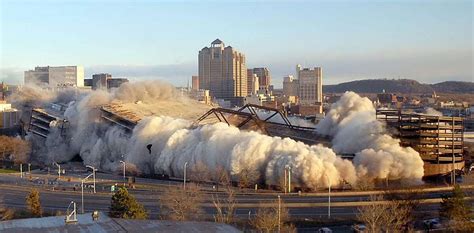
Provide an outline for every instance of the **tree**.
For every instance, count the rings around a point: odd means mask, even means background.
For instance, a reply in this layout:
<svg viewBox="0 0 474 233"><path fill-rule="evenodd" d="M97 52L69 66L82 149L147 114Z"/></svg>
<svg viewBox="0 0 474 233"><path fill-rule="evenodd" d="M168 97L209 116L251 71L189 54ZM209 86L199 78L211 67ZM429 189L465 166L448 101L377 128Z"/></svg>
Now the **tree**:
<svg viewBox="0 0 474 233"><path fill-rule="evenodd" d="M139 203L137 201L128 191L125 187L120 187L117 191L112 197L111 201L111 205L109 209L109 215L114 218L137 219L147 219L148 215L143 206Z"/></svg>
<svg viewBox="0 0 474 233"><path fill-rule="evenodd" d="M159 199L160 204L161 208L162 216L169 219L179 221L197 220L202 211L201 205L203 201L203 197L199 189L196 185L187 185L186 190L176 187L170 187L163 192Z"/></svg>
<svg viewBox="0 0 474 233"><path fill-rule="evenodd" d="M250 221L250 225L251 225L259 232L276 232L280 224L281 232L294 232L295 230L293 226L288 224L289 218L289 213L287 209L282 201L279 205L278 201L274 201L276 202L272 202L271 207L266 208L261 206L257 211L255 217Z"/></svg>
<svg viewBox="0 0 474 233"><path fill-rule="evenodd" d="M14 218L15 214L15 211L12 209L8 208L3 205L0 205L0 221L10 220ZM2 203L2 200L0 200L0 203Z"/></svg>
<svg viewBox="0 0 474 233"><path fill-rule="evenodd" d="M358 220L364 223L367 228L367 232L378 232L382 231L389 232L404 232L407 230L407 226L410 221L410 214L411 208L407 206L396 200L386 201L382 195L378 195L376 196L370 196L368 204L358 208L359 212L357 216Z"/></svg>
<svg viewBox="0 0 474 233"><path fill-rule="evenodd" d="M19 138L4 136L0 136L0 159L9 159L13 161L18 164L27 162L29 160L29 156L31 151L31 147L30 143Z"/></svg>
<svg viewBox="0 0 474 233"><path fill-rule="evenodd" d="M407 189L405 190L395 192L390 190L385 192L384 199L390 201L390 207L394 212L392 225L393 225L393 229L398 229L402 231L408 231L412 226L409 224L416 219L415 212L420 205L420 199L417 198L420 196L420 189Z"/></svg>
<svg viewBox="0 0 474 233"><path fill-rule="evenodd" d="M449 222L449 226L452 230L462 232L474 232L474 224L470 220L471 216L471 212L469 207L464 198L464 194L459 185L455 185L455 186L451 195L443 197L440 208L440 216L448 220Z"/></svg>
<svg viewBox="0 0 474 233"><path fill-rule="evenodd" d="M234 221L235 209L236 200L235 199L235 191L229 186L227 186L226 190L227 198L220 199L217 195L213 196L213 205L215 206L216 210L216 215L214 215L215 222L228 224L233 222Z"/></svg>
<svg viewBox="0 0 474 233"><path fill-rule="evenodd" d="M219 185L229 186L231 185L231 181L230 176L228 172L223 166L219 165L218 165L214 172L213 176L213 180L215 183L217 187L216 187L217 189L215 190L219 191Z"/></svg>
<svg viewBox="0 0 474 233"><path fill-rule="evenodd" d="M242 188L247 188L253 186L258 181L259 177L259 173L255 170L251 168L244 168L238 173L239 187Z"/></svg>
<svg viewBox="0 0 474 233"><path fill-rule="evenodd" d="M36 217L40 217L42 216L42 212L40 200L40 195L37 189L32 189L28 195L27 194L26 201L28 210L31 214L32 216Z"/></svg>
<svg viewBox="0 0 474 233"><path fill-rule="evenodd" d="M209 180L211 176L208 168L203 162L199 161L191 168L190 174L192 180L198 183L204 182Z"/></svg>

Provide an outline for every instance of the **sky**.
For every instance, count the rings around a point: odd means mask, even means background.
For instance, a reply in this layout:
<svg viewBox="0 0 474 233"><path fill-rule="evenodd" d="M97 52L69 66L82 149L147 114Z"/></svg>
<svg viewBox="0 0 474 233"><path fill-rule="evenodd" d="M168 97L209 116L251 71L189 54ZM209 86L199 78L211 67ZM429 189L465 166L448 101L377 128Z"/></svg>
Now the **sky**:
<svg viewBox="0 0 474 233"><path fill-rule="evenodd" d="M23 71L32 69L36 66L83 65L88 79L94 73L107 72L116 77L126 77L132 80L151 79L162 79L177 85L186 85L192 76L198 73L198 51L218 38L246 55L248 67L266 67L270 70L273 84L277 87L282 87L282 77L295 74L295 65L301 64L305 67L323 67L323 84L334 84L353 80L383 78L409 78L425 83L434 83L450 80L473 82L473 28L473 0L439 1L435 0L333 1L215 1L87 0L78 1L60 0L0 0L0 81L17 84L23 83Z"/></svg>

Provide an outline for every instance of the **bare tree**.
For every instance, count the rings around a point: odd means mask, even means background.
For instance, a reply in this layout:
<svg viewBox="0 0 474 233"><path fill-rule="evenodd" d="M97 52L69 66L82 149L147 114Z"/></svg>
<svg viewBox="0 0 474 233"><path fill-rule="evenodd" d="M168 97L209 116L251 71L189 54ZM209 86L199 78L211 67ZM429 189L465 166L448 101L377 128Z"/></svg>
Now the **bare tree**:
<svg viewBox="0 0 474 233"><path fill-rule="evenodd" d="M291 225L288 224L289 218L289 213L287 209L282 201L280 210L278 201L274 201L270 208L260 207L257 211L255 217L250 221L250 225L252 225L259 232L276 232L280 224L281 232L294 232L295 228Z"/></svg>
<svg viewBox="0 0 474 233"><path fill-rule="evenodd" d="M205 182L209 180L211 177L211 175L209 169L203 162L199 161L191 168L190 173L190 175L191 179L197 183Z"/></svg>
<svg viewBox="0 0 474 233"><path fill-rule="evenodd" d="M258 181L259 177L259 173L255 170L251 168L243 168L238 174L239 187L242 188L246 188L250 187L255 184Z"/></svg>
<svg viewBox="0 0 474 233"><path fill-rule="evenodd" d="M226 191L227 197L221 199L216 195L213 196L213 204L216 209L216 215L214 215L215 222L224 223L228 224L234 222L235 210L236 199L235 198L235 191L230 186L226 186Z"/></svg>
<svg viewBox="0 0 474 233"><path fill-rule="evenodd" d="M361 176L357 181L354 188L357 190L366 191L366 190L370 190L374 188L374 179L370 178L366 176Z"/></svg>
<svg viewBox="0 0 474 233"><path fill-rule="evenodd" d="M369 232L378 232L382 231L389 232L404 232L407 230L407 226L410 221L410 214L411 210L410 206L404 205L403 203L396 200L386 201L382 195L378 195L374 196L371 196L369 200L369 204L358 208L359 212L357 216L358 219L366 224L367 230Z"/></svg>
<svg viewBox="0 0 474 233"><path fill-rule="evenodd" d="M202 212L201 204L203 203L203 197L199 188L195 185L188 185L185 190L178 187L170 187L163 192L159 199L162 215L165 218L173 220L180 221L196 220Z"/></svg>
<svg viewBox="0 0 474 233"><path fill-rule="evenodd" d="M359 221L363 222L366 226L367 227L367 231L370 233L380 232L382 223L386 209L385 205L379 203L383 201L383 197L379 195L380 196L370 196L369 200L369 204L358 208L359 213L358 213L357 217Z"/></svg>
<svg viewBox="0 0 474 233"><path fill-rule="evenodd" d="M220 166L217 166L213 175L213 180L217 186L217 191L219 191L219 185L229 186L231 185L231 181L230 176L228 172L223 166L219 165Z"/></svg>

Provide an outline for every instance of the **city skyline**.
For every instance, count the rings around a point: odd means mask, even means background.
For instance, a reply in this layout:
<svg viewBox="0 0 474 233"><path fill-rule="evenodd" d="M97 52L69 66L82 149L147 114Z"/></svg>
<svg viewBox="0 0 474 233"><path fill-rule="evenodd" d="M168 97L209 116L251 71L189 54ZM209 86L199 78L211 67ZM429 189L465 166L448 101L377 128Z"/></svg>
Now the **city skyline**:
<svg viewBox="0 0 474 233"><path fill-rule="evenodd" d="M323 1L313 2L272 2L272 7L267 7L265 2L227 2L220 4L213 2L200 3L187 1L177 3L141 1L133 5L131 1L105 1L80 3L74 2L45 1L40 3L32 1L1 1L0 80L12 83L21 83L24 71L36 66L84 65L86 78L90 78L94 73L110 73L116 77L126 77L132 80L163 79L176 85L185 86L198 71L196 55L200 49L216 38L225 41L246 55L248 67L268 67L272 77L272 84L281 89L284 75L295 75L294 66L299 63L306 67L325 67L325 84L332 84L359 79L378 78L410 78L425 83L434 83L447 80L472 81L472 1L458 1L451 3L440 1L407 1L383 2L365 1L354 3L346 1L331 3ZM229 8L236 12L247 12L250 17L227 17Z"/></svg>

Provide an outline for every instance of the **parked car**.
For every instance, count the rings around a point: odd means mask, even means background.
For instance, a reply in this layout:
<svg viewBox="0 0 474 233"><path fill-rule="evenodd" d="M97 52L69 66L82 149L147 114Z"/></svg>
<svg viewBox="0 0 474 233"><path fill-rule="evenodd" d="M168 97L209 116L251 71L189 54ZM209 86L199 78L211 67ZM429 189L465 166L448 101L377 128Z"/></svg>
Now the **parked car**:
<svg viewBox="0 0 474 233"><path fill-rule="evenodd" d="M438 229L442 228L442 226L439 219L438 218L434 218L432 219L424 220L423 222L426 228L429 229Z"/></svg>
<svg viewBox="0 0 474 233"><path fill-rule="evenodd" d="M318 231L316 232L321 233L330 233L334 232L330 229L326 227L325 227L318 229Z"/></svg>
<svg viewBox="0 0 474 233"><path fill-rule="evenodd" d="M367 227L363 224L356 224L352 226L353 233L354 232L359 233L361 233L365 232L366 228Z"/></svg>

